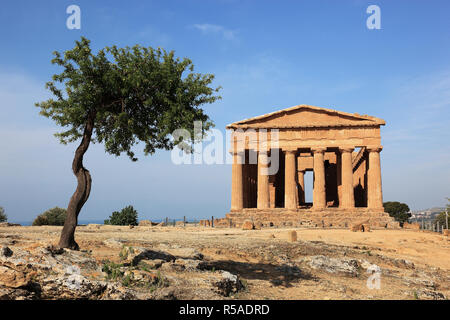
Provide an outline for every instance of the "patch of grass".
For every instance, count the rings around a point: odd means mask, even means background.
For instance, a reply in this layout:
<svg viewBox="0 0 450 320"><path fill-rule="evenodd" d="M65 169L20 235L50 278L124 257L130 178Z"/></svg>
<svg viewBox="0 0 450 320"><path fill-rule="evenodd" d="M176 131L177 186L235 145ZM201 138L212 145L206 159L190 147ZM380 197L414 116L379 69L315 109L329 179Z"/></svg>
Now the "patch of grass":
<svg viewBox="0 0 450 320"><path fill-rule="evenodd" d="M143 261L140 261L137 266L140 270L142 270L146 272L151 272L151 269L149 265Z"/></svg>
<svg viewBox="0 0 450 320"><path fill-rule="evenodd" d="M415 300L419 300L418 294L417 291L415 291L413 292L414 298Z"/></svg>
<svg viewBox="0 0 450 320"><path fill-rule="evenodd" d="M123 285L127 287L131 285L133 281L133 274L131 272L129 273L121 279L122 285Z"/></svg>
<svg viewBox="0 0 450 320"><path fill-rule="evenodd" d="M122 261L123 260L127 259L129 255L134 253L134 250L132 246L128 247L124 245L119 253L119 257Z"/></svg>
<svg viewBox="0 0 450 320"><path fill-rule="evenodd" d="M169 285L169 281L158 272L156 276L152 272L153 268L143 261L141 261L135 266L121 263L117 263L107 260L103 261L102 271L106 273L106 280L120 281L122 285L127 287L132 286L137 286L147 288L152 292L159 288L166 287ZM129 255L134 253L134 249L131 247L123 246L119 254L120 261L127 259ZM142 279L136 279L133 270L148 272L147 273L151 274L147 276L143 275Z"/></svg>
<svg viewBox="0 0 450 320"><path fill-rule="evenodd" d="M102 271L106 273L106 279L109 280L115 280L122 279L124 275L124 272L120 270L123 266L123 264L117 264L113 262L109 261L104 261L103 264Z"/></svg>
<svg viewBox="0 0 450 320"><path fill-rule="evenodd" d="M149 290L151 292L153 292L158 289L161 288L169 286L169 282L168 279L161 275L161 274L158 270L157 277L153 282L148 282L146 286Z"/></svg>
<svg viewBox="0 0 450 320"><path fill-rule="evenodd" d="M248 283L246 280L243 279L239 280L241 281L242 287L241 291L247 292L249 290Z"/></svg>

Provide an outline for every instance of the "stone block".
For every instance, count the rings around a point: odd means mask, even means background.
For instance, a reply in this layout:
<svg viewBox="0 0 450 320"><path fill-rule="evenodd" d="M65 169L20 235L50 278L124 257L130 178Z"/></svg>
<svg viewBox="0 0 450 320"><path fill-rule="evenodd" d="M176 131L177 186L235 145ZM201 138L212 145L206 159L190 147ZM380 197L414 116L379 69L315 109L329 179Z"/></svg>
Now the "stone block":
<svg viewBox="0 0 450 320"><path fill-rule="evenodd" d="M255 227L252 221L248 220L247 220L243 223L242 228L244 230L253 230Z"/></svg>
<svg viewBox="0 0 450 320"><path fill-rule="evenodd" d="M297 240L297 232L294 230L290 231L289 230L288 237L289 241L292 242L296 242Z"/></svg>

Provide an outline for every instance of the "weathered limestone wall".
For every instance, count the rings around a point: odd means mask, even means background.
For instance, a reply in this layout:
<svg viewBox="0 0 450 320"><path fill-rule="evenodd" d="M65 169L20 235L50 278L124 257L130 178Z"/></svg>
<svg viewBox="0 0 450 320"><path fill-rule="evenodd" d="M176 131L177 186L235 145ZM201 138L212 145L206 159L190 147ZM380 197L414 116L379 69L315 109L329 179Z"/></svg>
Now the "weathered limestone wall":
<svg viewBox="0 0 450 320"><path fill-rule="evenodd" d="M382 210L377 211L373 211L366 208L355 208L350 210L335 208L327 208L320 211L310 209L288 210L281 208L264 210L252 209L245 209L241 212L231 212L226 214L226 217L217 221L216 226L229 227L229 226L240 227L247 219L266 227L276 226L274 227L291 226L298 227L302 226L319 227L327 227L346 228L355 223L367 223L373 228L399 228L399 224L386 213Z"/></svg>

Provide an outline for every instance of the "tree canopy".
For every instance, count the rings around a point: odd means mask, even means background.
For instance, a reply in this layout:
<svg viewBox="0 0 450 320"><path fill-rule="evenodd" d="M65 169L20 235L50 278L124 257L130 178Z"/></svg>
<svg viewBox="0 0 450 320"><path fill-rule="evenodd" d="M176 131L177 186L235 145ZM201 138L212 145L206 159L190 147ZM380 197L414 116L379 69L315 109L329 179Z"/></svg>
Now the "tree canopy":
<svg viewBox="0 0 450 320"><path fill-rule="evenodd" d="M144 154L152 154L158 149L169 150L180 143L185 151L187 145L200 140L202 135L214 124L200 106L214 102L221 97L215 94L221 89L211 87L215 75L194 73L194 67L190 59L176 59L174 52L136 45L131 48L106 47L95 54L91 51L89 39L82 37L80 41L76 41L75 47L63 53L55 52L51 62L63 68L62 73L53 75L52 80L45 85L56 97L36 104L41 109L40 114L53 120L65 130L55 134L63 144L81 139L72 163L72 170L77 179L77 187L68 204L67 217L61 235L59 245L66 248L79 249L74 237L78 216L90 194L92 181L90 173L83 165L83 158L91 143L104 143L106 153L118 156L125 152L132 161L137 161L133 147L140 142L144 144ZM175 130L183 129L190 133L189 139L184 135L171 136ZM201 132L197 132L194 122L202 122Z"/></svg>
<svg viewBox="0 0 450 320"><path fill-rule="evenodd" d="M167 52L161 48L156 49L139 46L120 48L115 46L107 47L94 54L91 49L89 40L83 37L76 44L74 48L63 53L55 52L52 63L63 67L63 72L54 75L52 80L45 85L57 98L35 104L42 109L40 114L50 118L66 130L55 134L63 144L81 139L89 115L93 115L95 123L91 142L104 143L106 152L118 156L124 151L133 161L137 160L132 148L139 140L145 143L145 155L154 153L156 149L171 149L181 141L171 141L171 135L174 130L181 128L188 130L194 138L194 121L203 121L203 132L207 131L213 124L200 106L206 103L212 103L221 97L214 94L219 91L220 87L215 88L209 87L215 75L194 73L194 66L189 58L182 59L176 58L173 51ZM58 83L65 85L65 90L59 88Z"/></svg>
<svg viewBox="0 0 450 320"><path fill-rule="evenodd" d="M131 205L124 208L119 212L118 211L114 211L110 217L106 221L105 219L104 224L117 225L132 225L136 226L138 223L138 214L136 210Z"/></svg>
<svg viewBox="0 0 450 320"><path fill-rule="evenodd" d="M390 202L384 202L383 205L386 212L397 221L403 224L404 222L408 222L408 221L411 216L410 209L408 205L404 203L401 203L397 201L392 201Z"/></svg>
<svg viewBox="0 0 450 320"><path fill-rule="evenodd" d="M50 225L61 226L64 224L66 217L66 213L67 215L66 209L58 207L53 207L55 208L50 209L39 215L35 219L32 224L33 226Z"/></svg>

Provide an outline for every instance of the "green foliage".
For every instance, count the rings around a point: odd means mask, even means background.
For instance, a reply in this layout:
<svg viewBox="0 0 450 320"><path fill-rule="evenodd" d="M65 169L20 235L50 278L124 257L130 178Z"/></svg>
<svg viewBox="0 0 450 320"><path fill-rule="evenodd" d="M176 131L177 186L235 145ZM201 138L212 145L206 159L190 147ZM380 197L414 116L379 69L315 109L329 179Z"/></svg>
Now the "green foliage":
<svg viewBox="0 0 450 320"><path fill-rule="evenodd" d="M120 252L119 251L119 256L120 260L125 260L127 259L129 255L134 253L134 249L131 247L123 246Z"/></svg>
<svg viewBox="0 0 450 320"><path fill-rule="evenodd" d="M0 222L6 222L7 220L7 216L3 207L0 207Z"/></svg>
<svg viewBox="0 0 450 320"><path fill-rule="evenodd" d="M191 60L176 58L173 51L167 52L161 48L155 49L136 45L131 48L106 47L95 54L91 50L89 40L83 37L76 44L74 48L63 53L55 52L52 63L62 67L63 71L59 74L54 74L52 80L45 85L56 98L35 104L41 109L40 114L53 120L66 130L56 134L61 143L73 142L82 137L88 116L95 117L94 130L91 142L104 143L106 152L118 156L124 152L134 161L138 160L131 148L140 141L145 142L144 154L153 154L156 149L171 149L176 145L183 146L199 139L200 133L194 133L194 121L203 121L202 134L214 124L199 106L208 103L212 103L222 97L214 95L221 89L209 87L215 75L194 73L194 67ZM191 140L185 142L182 137L171 139L171 133L180 128L186 129L191 134Z"/></svg>
<svg viewBox="0 0 450 320"><path fill-rule="evenodd" d="M115 280L122 279L124 275L124 272L120 270L123 266L123 264L117 264L113 262L107 261L105 261L102 268L102 271L106 273L106 279L109 280Z"/></svg>
<svg viewBox="0 0 450 320"><path fill-rule="evenodd" d="M136 267L131 265L119 264L107 260L103 261L102 271L106 274L105 276L106 280L116 281L120 281L122 285L127 286L135 286L144 287L148 289L152 292L159 288L166 287L169 285L168 279L161 275L161 274L158 270L156 277L152 276L144 276L138 279L133 275L136 270L142 270L148 273L152 272L141 265Z"/></svg>
<svg viewBox="0 0 450 320"><path fill-rule="evenodd" d="M138 225L138 214L136 210L131 205L124 208L119 212L118 211L114 211L110 217L106 221L105 219L104 224L115 225L134 225L134 226Z"/></svg>
<svg viewBox="0 0 450 320"><path fill-rule="evenodd" d="M434 224L438 223L445 228L446 224L447 217L446 214L445 209L444 211L440 213L435 217ZM448 224L450 225L450 198L447 198L447 199L449 202L447 205L447 211L449 216L448 219Z"/></svg>
<svg viewBox="0 0 450 320"><path fill-rule="evenodd" d="M58 207L57 207L50 209L41 214L33 221L32 225L34 226L49 225L60 226L64 225L64 224L66 217L66 209Z"/></svg>
<svg viewBox="0 0 450 320"><path fill-rule="evenodd" d="M384 202L383 205L386 212L397 221L402 225L403 223L408 222L408 221L411 216L409 205L395 201L393 202Z"/></svg>
<svg viewBox="0 0 450 320"><path fill-rule="evenodd" d="M156 280L151 284L150 289L151 292L159 288L161 288L169 286L169 282L167 278L165 278L158 270Z"/></svg>

